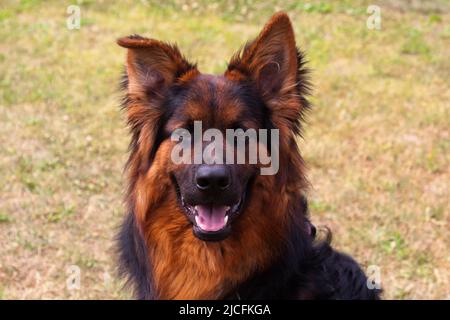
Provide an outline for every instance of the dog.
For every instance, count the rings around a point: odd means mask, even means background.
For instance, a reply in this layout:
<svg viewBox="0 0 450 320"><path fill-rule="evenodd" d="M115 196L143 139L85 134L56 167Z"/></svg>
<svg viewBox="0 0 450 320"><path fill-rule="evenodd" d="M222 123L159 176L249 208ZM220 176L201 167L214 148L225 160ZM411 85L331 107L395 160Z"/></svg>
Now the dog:
<svg viewBox="0 0 450 320"><path fill-rule="evenodd" d="M309 108L310 83L304 55L296 46L293 28L287 14L282 12L273 15L256 39L246 44L232 57L224 74L219 76L203 74L183 56L175 45L134 35L118 39L118 44L127 49L126 68L122 84L126 93L123 104L131 134L130 153L126 168L128 186L126 198L127 213L118 235L119 269L132 285L136 299L379 299L381 290L368 288L366 275L351 257L336 251L330 246L330 238L316 239L315 227L310 223L306 195L309 184L305 175L305 165L296 142L301 133L305 113ZM174 163L172 154L177 142L172 137L173 132L182 129L190 133L199 121L205 129L213 128L221 132L231 129L277 130L278 168L275 174L261 174L263 165L259 162L238 164ZM257 147L269 149L273 140Z"/></svg>

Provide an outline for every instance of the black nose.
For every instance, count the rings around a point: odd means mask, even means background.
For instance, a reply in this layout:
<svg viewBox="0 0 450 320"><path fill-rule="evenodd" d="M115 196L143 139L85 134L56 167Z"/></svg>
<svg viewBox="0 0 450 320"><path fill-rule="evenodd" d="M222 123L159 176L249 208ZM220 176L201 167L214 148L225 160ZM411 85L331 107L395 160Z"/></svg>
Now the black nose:
<svg viewBox="0 0 450 320"><path fill-rule="evenodd" d="M195 178L197 187L201 190L208 191L217 191L224 190L230 186L231 181L230 170L224 165L201 165L197 170Z"/></svg>

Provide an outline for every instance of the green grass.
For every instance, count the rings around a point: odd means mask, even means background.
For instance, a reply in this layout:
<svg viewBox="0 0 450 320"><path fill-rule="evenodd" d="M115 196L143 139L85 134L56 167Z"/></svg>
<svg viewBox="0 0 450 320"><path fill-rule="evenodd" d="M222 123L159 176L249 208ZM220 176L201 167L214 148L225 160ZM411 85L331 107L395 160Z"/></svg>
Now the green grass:
<svg viewBox="0 0 450 320"><path fill-rule="evenodd" d="M128 137L119 103L118 83L125 59L125 51L114 43L117 38L134 33L178 43L183 53L198 64L201 72L222 73L230 56L246 41L255 36L273 12L284 8L292 18L299 46L306 51L314 85L314 109L308 116L304 139L298 142L308 164L308 176L313 186L310 191L312 220L317 225L328 225L333 232L335 247L350 253L365 266L380 265L386 298L449 298L450 262L447 252L449 247L450 115L449 101L450 47L450 10L448 1L429 1L410 3L406 1L378 1L382 17L382 30L368 30L366 25L368 1L210 1L126 1L114 4L106 1L80 1L82 23L79 30L66 29L67 7L75 1L30 1L3 1L0 5L0 220L0 298L129 298L115 277L113 238L123 211L122 197L124 186L122 168L125 163ZM82 289L73 291L66 290L67 267L78 264L82 273ZM105 286L104 273L112 275L113 282Z"/></svg>
<svg viewBox="0 0 450 320"><path fill-rule="evenodd" d="M12 221L12 218L8 215L6 213L0 212L0 223L7 223Z"/></svg>
<svg viewBox="0 0 450 320"><path fill-rule="evenodd" d="M430 53L430 49L428 45L426 43L421 32L420 31L416 29L412 29L407 35L407 39L404 43L402 49L402 53L411 54L419 54L426 55Z"/></svg>

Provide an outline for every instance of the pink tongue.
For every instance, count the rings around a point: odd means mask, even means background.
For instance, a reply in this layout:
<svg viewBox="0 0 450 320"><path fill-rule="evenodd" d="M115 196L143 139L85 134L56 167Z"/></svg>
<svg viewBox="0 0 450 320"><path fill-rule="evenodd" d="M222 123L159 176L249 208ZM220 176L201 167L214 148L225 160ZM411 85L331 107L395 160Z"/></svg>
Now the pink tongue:
<svg viewBox="0 0 450 320"><path fill-rule="evenodd" d="M225 227L226 223L225 219L227 210L228 211L229 207L225 206L201 205L197 205L195 208L198 214L196 218L197 225L204 231L217 231Z"/></svg>

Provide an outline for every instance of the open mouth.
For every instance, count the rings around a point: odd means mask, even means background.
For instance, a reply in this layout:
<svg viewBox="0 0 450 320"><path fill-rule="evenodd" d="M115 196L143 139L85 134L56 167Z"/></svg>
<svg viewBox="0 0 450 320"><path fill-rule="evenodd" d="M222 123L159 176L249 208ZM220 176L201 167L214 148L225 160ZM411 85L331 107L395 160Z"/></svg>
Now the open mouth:
<svg viewBox="0 0 450 320"><path fill-rule="evenodd" d="M189 184L184 187L187 191L182 191L174 174L171 178L174 185L179 207L184 213L192 225L194 235L201 240L208 241L221 241L228 237L231 233L233 223L240 215L244 211L248 196L250 196L251 187L253 183L253 178L246 179L244 186L236 188L217 188L214 190L203 190L197 183L196 188Z"/></svg>
<svg viewBox="0 0 450 320"><path fill-rule="evenodd" d="M192 205L186 203L181 195L181 203L183 208L187 214L189 219L193 224L193 230L195 235L199 238L206 241L220 241L227 237L231 231L231 223L238 215L242 206L243 198L240 199L237 203L230 205L221 205L212 203Z"/></svg>

